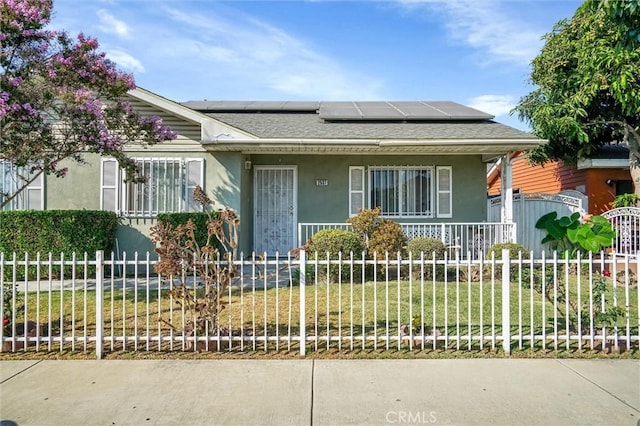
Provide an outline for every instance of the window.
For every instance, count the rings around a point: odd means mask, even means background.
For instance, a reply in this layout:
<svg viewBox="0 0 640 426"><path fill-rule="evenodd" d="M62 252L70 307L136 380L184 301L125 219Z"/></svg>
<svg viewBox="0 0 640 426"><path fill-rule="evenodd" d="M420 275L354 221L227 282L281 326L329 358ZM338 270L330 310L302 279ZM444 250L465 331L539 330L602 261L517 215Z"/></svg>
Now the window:
<svg viewBox="0 0 640 426"><path fill-rule="evenodd" d="M435 217L452 218L452 168L448 166L429 167L425 166L370 166L368 170L368 204L370 208L380 207L382 216L393 217L410 217L430 218ZM355 215L365 205L365 167L352 165L349 169L349 216Z"/></svg>
<svg viewBox="0 0 640 426"><path fill-rule="evenodd" d="M203 171L204 159L156 158L139 158L134 159L145 181L140 183L132 182L125 182L124 171L120 169L115 159L104 159L102 163L101 201L103 210L115 211L127 217L155 217L157 213L199 211L203 208L193 200L193 191L197 185L203 186Z"/></svg>
<svg viewBox="0 0 640 426"><path fill-rule="evenodd" d="M369 167L370 196L370 207L380 207L382 216L399 217L433 217L433 168L397 167Z"/></svg>
<svg viewBox="0 0 640 426"><path fill-rule="evenodd" d="M616 192L616 196L632 193L634 192L633 182L630 180L618 180L615 184Z"/></svg>
<svg viewBox="0 0 640 426"><path fill-rule="evenodd" d="M43 183L44 181L43 174L41 174L14 198L8 204L3 207L3 210L42 210L44 206L43 191ZM14 193L26 180L30 179L28 167L15 167L9 162L4 160L0 160L0 202L4 201L7 196Z"/></svg>

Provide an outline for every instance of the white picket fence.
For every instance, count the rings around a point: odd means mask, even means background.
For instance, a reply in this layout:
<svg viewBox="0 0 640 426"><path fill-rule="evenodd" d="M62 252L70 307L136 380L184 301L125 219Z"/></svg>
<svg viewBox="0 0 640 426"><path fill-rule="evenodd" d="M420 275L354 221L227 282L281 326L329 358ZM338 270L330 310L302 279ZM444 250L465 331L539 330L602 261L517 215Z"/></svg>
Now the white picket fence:
<svg viewBox="0 0 640 426"><path fill-rule="evenodd" d="M600 255L564 260L556 253L538 258L522 253L518 260L482 259L412 259L387 254L380 259L360 260L351 255L335 260L302 251L298 258L254 255L235 262L239 274L224 296L228 304L219 317L218 328L199 335L186 335L183 331L190 313L165 294L179 283L153 273L154 260L149 256L108 256L99 251L92 256L51 255L33 257L0 254L0 276L3 304L0 308L2 351L95 351L99 360L106 351L185 351L190 350L241 351L296 351L305 356L307 351L402 350L527 350L637 350L640 338L640 299L635 273L640 265L639 257ZM598 312L604 313L618 311L614 322L599 322ZM197 292L199 278L186 272L183 279ZM607 284L606 293L598 293L599 279Z"/></svg>

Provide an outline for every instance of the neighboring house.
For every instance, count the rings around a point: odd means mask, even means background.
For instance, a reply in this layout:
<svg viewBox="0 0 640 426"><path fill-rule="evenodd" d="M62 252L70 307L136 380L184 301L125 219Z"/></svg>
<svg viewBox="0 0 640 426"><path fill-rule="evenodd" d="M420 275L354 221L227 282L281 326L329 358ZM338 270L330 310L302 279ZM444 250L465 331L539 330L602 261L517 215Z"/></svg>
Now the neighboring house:
<svg viewBox="0 0 640 426"><path fill-rule="evenodd" d="M611 204L617 195L634 192L629 169L629 149L621 145L607 145L594 154L590 158L581 160L576 165L566 165L560 161L549 162L543 166L529 164L525 153L518 153L512 160L512 189L525 194L541 193L555 194L565 191L575 190L585 195L588 203L582 207L591 214L601 214L611 209ZM489 196L495 196L500 194L501 177L499 164L495 164L487 173L487 187Z"/></svg>
<svg viewBox="0 0 640 426"><path fill-rule="evenodd" d="M176 140L145 149L132 144L127 149L148 178L146 183L126 184L115 160L87 154L87 165L72 165L65 179L46 176L32 194L41 196L40 209L102 209L117 211L123 218L118 234L118 250L154 251L148 233L159 212L191 211L200 209L192 200L191 192L196 185L201 185L218 208L229 207L240 216L240 250L283 254L297 246L298 223L341 223L363 208L380 206L384 216L402 223L479 223L487 220L486 164L511 152L527 150L544 142L532 135L493 121L491 115L451 102L280 102L196 101L179 104L139 88L129 93L133 106L143 114L158 115L179 135ZM14 207L38 208L36 201Z"/></svg>

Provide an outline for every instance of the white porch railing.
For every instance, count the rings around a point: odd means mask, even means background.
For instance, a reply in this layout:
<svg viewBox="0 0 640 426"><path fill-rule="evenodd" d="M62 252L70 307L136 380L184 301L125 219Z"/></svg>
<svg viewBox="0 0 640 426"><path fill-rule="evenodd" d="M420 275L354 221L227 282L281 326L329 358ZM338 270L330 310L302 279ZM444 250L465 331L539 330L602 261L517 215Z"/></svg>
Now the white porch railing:
<svg viewBox="0 0 640 426"><path fill-rule="evenodd" d="M488 248L497 243L516 243L516 223L482 222L480 223L400 223L402 229L409 240L420 237L427 237L441 240L453 252L459 252L460 258L466 258L468 253L474 260L486 255ZM347 223L298 223L298 246L302 246L307 241L317 232L324 229L350 229L351 225Z"/></svg>
<svg viewBox="0 0 640 426"><path fill-rule="evenodd" d="M0 332L1 351L95 351L99 359L106 351L184 351L188 350L245 351L317 351L414 349L463 350L501 349L506 353L516 349L549 350L637 350L640 339L640 297L634 272L640 268L640 259L602 255L564 261L556 252L548 257L502 261L497 259L436 261L420 259L395 259L386 254L377 260L329 259L302 251L299 258L254 256L236 262L238 277L224 297L226 305L219 318L219 328L198 336L180 332L190 315L166 295L176 282L163 280L151 270L156 261L146 257L103 258L102 252L96 252L93 260L86 256L0 256L1 297L0 316L4 320ZM617 312L615 319L602 319L597 313ZM188 277L188 285L197 288L197 277ZM175 329L160 321L160 317L173 321ZM129 267L134 275L123 273ZM598 290L603 282L606 290Z"/></svg>

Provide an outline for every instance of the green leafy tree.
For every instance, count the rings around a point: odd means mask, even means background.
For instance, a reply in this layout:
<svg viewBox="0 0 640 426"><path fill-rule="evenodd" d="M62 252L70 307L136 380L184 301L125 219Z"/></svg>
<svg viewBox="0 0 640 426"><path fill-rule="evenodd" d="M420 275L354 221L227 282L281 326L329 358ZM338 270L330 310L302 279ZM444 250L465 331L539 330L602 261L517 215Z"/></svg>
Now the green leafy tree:
<svg viewBox="0 0 640 426"><path fill-rule="evenodd" d="M82 164L85 152L115 157L126 171L129 179L136 179L135 163L123 151L124 144L132 142L149 145L173 139L177 136L156 116L144 117L135 112L129 103L123 100L128 91L135 88L134 77L121 71L99 51L97 41L80 33L74 40L65 32L47 30L53 6L51 0L0 0L0 159L12 164L19 172L15 184L0 188L0 210L43 173L63 177L67 170L63 160L74 160Z"/></svg>
<svg viewBox="0 0 640 426"><path fill-rule="evenodd" d="M540 53L532 62L531 82L538 87L521 99L514 112L531 125L534 133L539 136L548 139L549 143L541 146L530 153L530 161L535 164L543 164L548 161L559 160L572 163L589 155L605 144L615 142L624 143L629 147L631 172L636 194L640 192L640 2L636 0L623 1L611 0L587 0L577 10L571 20L561 20L545 38L545 44Z"/></svg>

